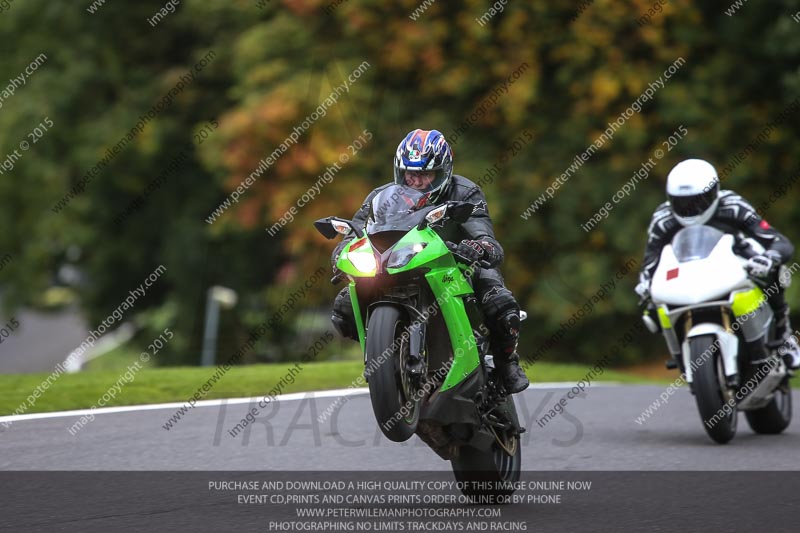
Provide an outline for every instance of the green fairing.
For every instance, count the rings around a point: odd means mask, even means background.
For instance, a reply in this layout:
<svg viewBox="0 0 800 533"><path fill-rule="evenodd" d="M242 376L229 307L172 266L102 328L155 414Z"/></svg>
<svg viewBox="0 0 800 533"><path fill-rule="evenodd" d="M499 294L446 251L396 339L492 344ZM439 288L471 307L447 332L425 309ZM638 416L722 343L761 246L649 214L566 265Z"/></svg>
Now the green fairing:
<svg viewBox="0 0 800 533"><path fill-rule="evenodd" d="M480 360L472 328L466 312L463 300L457 296L473 293L471 287L458 267L434 269L425 276L438 300L441 311L449 332L454 354L453 362L440 391L445 391L457 385L461 382L480 365Z"/></svg>
<svg viewBox="0 0 800 533"><path fill-rule="evenodd" d="M449 333L454 354L453 363L440 390L445 391L458 385L480 365L480 358L472 328L468 318L463 300L459 297L473 292L472 288L462 272L462 266L457 263L444 242L433 229L427 227L421 230L413 228L394 245L395 250L418 243L426 243L425 248L415 255L405 266L398 268L386 268L389 275L424 267L431 269L425 276L438 302ZM361 239L356 239L345 246L337 261L337 267L343 272L356 278L374 277L374 273L364 273L358 270L347 257L350 247ZM365 349L365 335L363 322L355 290L355 281L350 281L349 290L362 351ZM372 253L372 246L367 238L367 242L358 248L358 252Z"/></svg>
<svg viewBox="0 0 800 533"><path fill-rule="evenodd" d="M362 353L365 353L365 333L363 321L357 296L355 282L350 282L348 287L356 325L359 337Z"/></svg>
<svg viewBox="0 0 800 533"><path fill-rule="evenodd" d="M351 281L348 286L352 306L362 352L362 354L365 350L365 332L362 315L356 293L355 282ZM356 268L347 257L347 253L349 252L351 245L361 239L355 239L345 246L339 256L336 264L337 268L346 274L355 277L374 277L376 273L368 274L363 273ZM372 245L367 238L366 244L362 245L358 250L372 251Z"/></svg>
<svg viewBox="0 0 800 533"><path fill-rule="evenodd" d="M449 332L454 354L453 363L440 390L445 391L457 385L479 366L480 362L474 335L462 299L457 297L473 293L472 289L444 242L433 229L427 227L422 230L412 229L393 247L398 250L416 243L427 243L426 247L412 258L407 265L399 268L388 268L388 273L393 274L418 268L422 266L433 269L425 275L438 302Z"/></svg>
<svg viewBox="0 0 800 533"><path fill-rule="evenodd" d="M345 246L339 256L336 265L339 270L353 277L375 277L375 272L369 273L360 272L347 257L350 249L353 244L360 241L362 239L354 239ZM368 239L365 244L358 248L358 252L371 253L373 252L372 246Z"/></svg>
<svg viewBox="0 0 800 533"><path fill-rule="evenodd" d="M453 258L445 244L434 230L427 227L422 230L413 229L400 239L393 249L397 250L418 243L427 243L427 246L413 257L405 266L398 268L388 268L387 273L394 274L412 270L424 265L428 268L445 268L454 267L456 264Z"/></svg>

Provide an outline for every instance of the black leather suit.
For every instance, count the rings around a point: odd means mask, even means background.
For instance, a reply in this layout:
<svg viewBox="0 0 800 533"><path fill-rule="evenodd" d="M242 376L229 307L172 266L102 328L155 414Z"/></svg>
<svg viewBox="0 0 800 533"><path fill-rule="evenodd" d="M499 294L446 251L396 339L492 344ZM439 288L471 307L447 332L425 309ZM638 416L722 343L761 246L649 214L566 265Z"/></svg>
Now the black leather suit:
<svg viewBox="0 0 800 533"><path fill-rule="evenodd" d="M493 353L499 358L514 353L519 335L520 320L519 316L520 308L510 291L505 287L503 278L497 267L503 260L503 250L495 236L492 222L489 215L485 197L480 187L463 176L453 175L449 188L440 197L436 203L440 204L450 200L471 202L480 206L467 221L459 225L452 224L439 233L443 239L457 243L465 239L481 241L490 245L495 250L492 268L477 268L473 279L474 289L491 333ZM358 339L348 289L344 288L336 297L333 308L332 321L339 333L348 338ZM352 219L356 227L365 228L372 200L381 191L393 184L387 184L372 191L367 197L361 207ZM332 255L334 265L344 245L355 237L351 234L337 246Z"/></svg>

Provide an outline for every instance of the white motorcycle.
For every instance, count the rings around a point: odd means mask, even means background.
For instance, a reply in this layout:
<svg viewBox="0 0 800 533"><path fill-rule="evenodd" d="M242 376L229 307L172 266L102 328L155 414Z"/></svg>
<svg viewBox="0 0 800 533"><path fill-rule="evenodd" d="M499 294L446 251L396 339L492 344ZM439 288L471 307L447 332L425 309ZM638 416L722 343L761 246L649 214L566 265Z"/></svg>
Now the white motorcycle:
<svg viewBox="0 0 800 533"><path fill-rule="evenodd" d="M767 302L764 290L751 280L745 267L747 260L733 252L742 248L733 236L710 226L701 225L682 228L662 251L660 261L651 283L651 298L658 315L657 320L646 311L644 317L645 324L654 333L661 330L674 360L667 363L670 368L680 367L694 397L707 434L716 442L723 445L735 436L738 411L743 411L752 430L762 434L778 434L790 424L792 413L790 382L791 373L776 350L781 343L774 338L774 314ZM788 286L788 272L783 268L778 278ZM758 253L758 242L749 243L751 253ZM767 291L778 289L770 286Z"/></svg>

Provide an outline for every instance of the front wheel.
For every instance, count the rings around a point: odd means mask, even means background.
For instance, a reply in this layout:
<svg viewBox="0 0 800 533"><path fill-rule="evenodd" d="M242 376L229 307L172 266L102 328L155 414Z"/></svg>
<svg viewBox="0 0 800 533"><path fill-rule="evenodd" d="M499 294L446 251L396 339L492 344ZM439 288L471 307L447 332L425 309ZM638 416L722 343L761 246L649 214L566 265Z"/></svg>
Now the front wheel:
<svg viewBox="0 0 800 533"><path fill-rule="evenodd" d="M706 432L713 441L722 444L728 443L735 435L737 424L737 412L735 402L731 399L722 385L725 377L722 358L719 353L716 337L712 335L703 335L690 338L689 343L690 354L693 367L693 385L697 407Z"/></svg>
<svg viewBox="0 0 800 533"><path fill-rule="evenodd" d="M368 324L366 343L366 369L373 412L381 430L386 437L395 442L405 442L415 433L419 418L420 398L415 395L415 391L407 374L407 362L409 350L408 335L404 333L407 327L405 316L398 308L389 305L378 307L371 313Z"/></svg>
<svg viewBox="0 0 800 533"><path fill-rule="evenodd" d="M751 411L746 411L745 414L748 423L753 431L760 434L778 434L782 432L787 428L791 421L792 413L792 403L791 388L787 379L774 392L774 397L765 407Z"/></svg>
<svg viewBox="0 0 800 533"><path fill-rule="evenodd" d="M464 495L473 499L489 496L494 498L494 503L507 503L507 498L514 492L516 483L520 480L521 462L521 449L520 436L515 425L518 425L516 410L513 397L507 396L505 412L507 420L514 421L508 429L491 428L496 438L487 450L479 450L470 446L461 447L457 456L452 459L451 463L456 480L461 483L459 487Z"/></svg>

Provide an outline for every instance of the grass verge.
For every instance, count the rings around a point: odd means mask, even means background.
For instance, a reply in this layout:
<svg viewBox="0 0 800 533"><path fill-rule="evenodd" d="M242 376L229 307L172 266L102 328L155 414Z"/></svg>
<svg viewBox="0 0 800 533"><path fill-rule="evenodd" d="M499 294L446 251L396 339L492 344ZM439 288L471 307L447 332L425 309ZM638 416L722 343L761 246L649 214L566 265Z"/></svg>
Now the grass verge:
<svg viewBox="0 0 800 533"><path fill-rule="evenodd" d="M28 405L28 397L47 378L48 374L0 375L0 415L9 415L22 405L26 408L20 414L89 408L99 402L118 382L122 387L103 407L187 401L214 373L214 368L194 367L178 367L157 369L145 368L134 374L134 379L127 383L121 379L122 373L115 371L90 371L72 374L63 374L46 390L34 401L32 406ZM202 399L262 396L287 374L290 363L244 365L233 368L217 381ZM364 369L360 361L312 363L305 365L295 381L284 388L283 393L347 388ZM529 370L533 382L578 381L587 373L587 367L582 365L538 363ZM602 380L629 383L648 383L646 379L615 371L607 371L601 376Z"/></svg>

